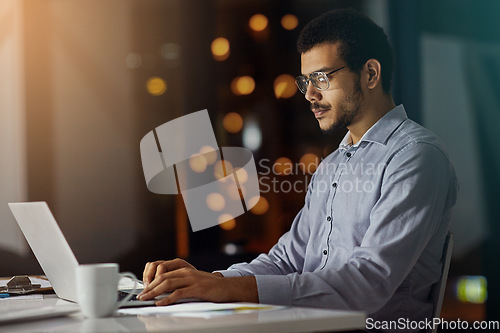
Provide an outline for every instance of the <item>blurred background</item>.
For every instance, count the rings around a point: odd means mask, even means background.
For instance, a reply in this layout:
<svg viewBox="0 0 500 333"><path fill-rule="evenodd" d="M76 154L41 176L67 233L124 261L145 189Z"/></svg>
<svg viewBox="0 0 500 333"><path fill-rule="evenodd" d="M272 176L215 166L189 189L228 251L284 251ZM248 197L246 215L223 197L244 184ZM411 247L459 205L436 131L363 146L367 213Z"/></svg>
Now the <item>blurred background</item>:
<svg viewBox="0 0 500 333"><path fill-rule="evenodd" d="M455 245L442 317L466 320L498 319L500 311L500 275L497 258L500 253L500 206L498 202L500 153L497 129L500 123L500 1L491 0L344 0L286 0L0 0L0 276L42 273L8 208L7 202L46 200L80 263L119 262L122 270L130 270L141 276L146 261L185 257L201 270L225 269L231 263L250 260L257 254L268 250L288 228L302 205L308 181L318 162L337 147L344 133L328 136L322 135L305 99L295 87L294 77L300 74L300 58L295 45L301 28L313 18L332 8L353 7L365 13L386 30L396 54L393 94L396 104L404 103L409 117L431 129L446 142L460 181L460 194L452 223ZM245 146L253 151L260 179L261 200L251 211L217 227L192 233L181 196L153 194L147 190L141 166L139 143L143 136L158 126L182 115L208 108L219 146Z"/></svg>

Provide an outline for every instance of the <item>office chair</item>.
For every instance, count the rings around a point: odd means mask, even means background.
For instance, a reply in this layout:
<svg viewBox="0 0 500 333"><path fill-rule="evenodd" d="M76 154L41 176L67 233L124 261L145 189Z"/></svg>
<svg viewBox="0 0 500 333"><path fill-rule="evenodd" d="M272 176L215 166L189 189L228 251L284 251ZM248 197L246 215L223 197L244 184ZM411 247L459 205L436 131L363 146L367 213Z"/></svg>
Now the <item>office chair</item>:
<svg viewBox="0 0 500 333"><path fill-rule="evenodd" d="M439 318L443 302L446 285L451 258L452 251L453 247L453 236L451 232L448 232L445 241L441 262L443 263L441 275L440 280L434 284L431 290L431 295L434 305L433 318ZM437 326L432 328L432 333L437 333Z"/></svg>

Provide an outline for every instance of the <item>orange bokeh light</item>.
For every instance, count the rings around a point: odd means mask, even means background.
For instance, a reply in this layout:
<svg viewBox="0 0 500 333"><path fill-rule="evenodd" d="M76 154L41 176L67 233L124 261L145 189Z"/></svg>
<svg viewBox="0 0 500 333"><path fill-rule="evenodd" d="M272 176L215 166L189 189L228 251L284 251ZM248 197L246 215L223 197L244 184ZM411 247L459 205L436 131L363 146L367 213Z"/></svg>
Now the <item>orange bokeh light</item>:
<svg viewBox="0 0 500 333"><path fill-rule="evenodd" d="M297 88L294 77L288 74L282 74L277 77L274 81L274 91L276 98L289 98L295 95Z"/></svg>
<svg viewBox="0 0 500 333"><path fill-rule="evenodd" d="M249 23L250 28L255 31L262 31L266 29L268 25L268 19L265 15L261 14L255 14L250 18Z"/></svg>
<svg viewBox="0 0 500 333"><path fill-rule="evenodd" d="M269 209L269 203L265 197L260 196L260 197L257 202L250 210L253 213L257 215L262 215L266 213ZM255 203L256 198L252 198L249 203L252 204L254 201Z"/></svg>
<svg viewBox="0 0 500 333"><path fill-rule="evenodd" d="M166 84L165 80L159 77L152 77L147 80L146 84L146 88L149 93L154 96L158 96L162 95L166 92L167 88L167 84Z"/></svg>
<svg viewBox="0 0 500 333"><path fill-rule="evenodd" d="M236 133L240 132L243 126L243 119L242 119L241 115L235 112L230 112L224 116L223 123L224 128L230 133Z"/></svg>
<svg viewBox="0 0 500 333"><path fill-rule="evenodd" d="M246 170L244 169L240 169L236 171L236 175L239 183L241 185L245 184L248 180L248 174Z"/></svg>
<svg viewBox="0 0 500 333"><path fill-rule="evenodd" d="M197 154L194 155L193 154L189 160L189 164L191 168L194 172L201 173L205 171L207 167L207 161L205 157L205 156Z"/></svg>
<svg viewBox="0 0 500 333"><path fill-rule="evenodd" d="M211 48L212 54L215 60L220 61L226 60L229 56L230 52L230 45L229 41L225 38L224 37L221 37L214 39L211 45Z"/></svg>
<svg viewBox="0 0 500 333"><path fill-rule="evenodd" d="M233 168L232 164L228 161L224 161L220 160L222 161L217 161L214 166L214 176L217 180L224 181L226 180L226 175L229 175L233 173Z"/></svg>
<svg viewBox="0 0 500 333"><path fill-rule="evenodd" d="M235 78L234 78L231 83L231 88L232 92L236 95L246 95L250 94L254 91L255 87L255 82L253 78L249 76L240 76Z"/></svg>
<svg viewBox="0 0 500 333"><path fill-rule="evenodd" d="M209 208L214 211L221 211L225 206L225 200L223 196L219 193L210 193L206 198L206 203L208 207Z"/></svg>
<svg viewBox="0 0 500 333"><path fill-rule="evenodd" d="M217 153L216 149L210 146L204 146L200 149L199 153L206 159L207 164L211 165L215 163L217 159Z"/></svg>
<svg viewBox="0 0 500 333"><path fill-rule="evenodd" d="M285 157L279 157L275 162L273 166L273 168L274 172L280 175L287 175L291 174L293 170L293 166L292 162L289 158Z"/></svg>
<svg viewBox="0 0 500 333"><path fill-rule="evenodd" d="M286 14L288 15L284 15L281 20L281 24L285 30L292 30L296 28L298 25L298 19L295 15L291 14Z"/></svg>
<svg viewBox="0 0 500 333"><path fill-rule="evenodd" d="M299 162L299 166L305 174L311 174L315 172L319 164L320 160L318 156L316 154L312 153L306 153L300 158Z"/></svg>
<svg viewBox="0 0 500 333"><path fill-rule="evenodd" d="M219 227L223 229L224 230L230 230L234 229L236 225L236 221L235 220L231 215L227 214L224 214L219 217ZM224 221L226 222L221 222Z"/></svg>

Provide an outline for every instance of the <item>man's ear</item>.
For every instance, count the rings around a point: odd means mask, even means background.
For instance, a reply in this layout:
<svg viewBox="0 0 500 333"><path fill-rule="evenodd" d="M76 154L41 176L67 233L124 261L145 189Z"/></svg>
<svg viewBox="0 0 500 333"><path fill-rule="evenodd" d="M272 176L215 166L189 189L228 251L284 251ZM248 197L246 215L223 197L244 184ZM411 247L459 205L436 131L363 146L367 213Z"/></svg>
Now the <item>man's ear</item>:
<svg viewBox="0 0 500 333"><path fill-rule="evenodd" d="M381 77L381 65L379 61L375 59L369 59L365 64L366 77L367 81L366 81L368 90L369 89L373 89L378 86L382 84Z"/></svg>

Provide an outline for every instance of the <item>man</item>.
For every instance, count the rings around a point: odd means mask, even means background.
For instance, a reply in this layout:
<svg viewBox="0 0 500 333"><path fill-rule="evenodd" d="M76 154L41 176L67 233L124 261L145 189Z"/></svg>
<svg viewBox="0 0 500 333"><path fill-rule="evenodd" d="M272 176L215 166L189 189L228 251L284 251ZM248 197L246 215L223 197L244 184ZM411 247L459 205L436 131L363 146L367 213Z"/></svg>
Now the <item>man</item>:
<svg viewBox="0 0 500 333"><path fill-rule="evenodd" d="M311 179L303 208L296 217L290 229L267 254L262 254L250 263L237 264L224 271L212 273L200 272L183 260L159 261L147 264L144 273L145 289L140 299L147 299L166 292L174 292L156 304L166 305L183 298L197 298L212 301L246 301L276 304L362 310L375 320L395 320L402 318L419 321L430 317L434 308L429 296L431 287L440 277L442 251L457 193L457 184L453 168L440 141L427 130L408 119L402 105L396 107L390 94L393 59L392 50L382 29L366 17L352 10L337 10L326 13L309 23L301 33L298 43L303 74L297 78L297 85L311 105L311 109L323 132L333 131L347 127L348 131L338 149L324 159Z"/></svg>

